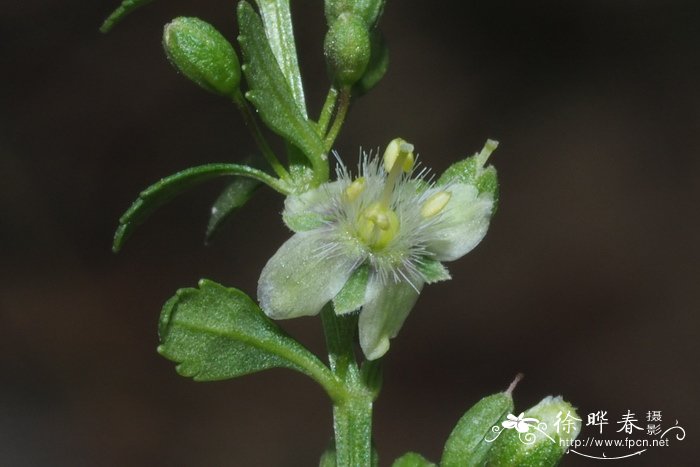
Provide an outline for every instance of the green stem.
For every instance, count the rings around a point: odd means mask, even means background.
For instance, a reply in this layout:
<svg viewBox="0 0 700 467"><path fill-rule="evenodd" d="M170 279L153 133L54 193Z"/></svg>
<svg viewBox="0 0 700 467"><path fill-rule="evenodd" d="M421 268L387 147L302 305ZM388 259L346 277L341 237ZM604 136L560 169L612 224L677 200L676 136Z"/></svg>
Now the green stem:
<svg viewBox="0 0 700 467"><path fill-rule="evenodd" d="M321 314L328 350L330 367L345 389L341 397L333 399L333 407L335 442L338 466L369 467L371 463L372 448L371 444L372 420L372 407L377 392L365 383L365 379L356 362L353 349L353 339L357 323L357 314L337 316L331 305L327 305Z"/></svg>
<svg viewBox="0 0 700 467"><path fill-rule="evenodd" d="M335 404L333 408L335 440L337 462L337 466L370 467L372 454L371 438L372 426L372 408L373 404L371 396L363 392L349 396L342 404Z"/></svg>
<svg viewBox="0 0 700 467"><path fill-rule="evenodd" d="M233 101L240 111L243 117L245 124L250 131L256 143L266 160L270 165L278 176L285 180L289 180L290 177L288 172L280 162L265 139L263 134L256 120L250 107L239 90L233 97Z"/></svg>
<svg viewBox="0 0 700 467"><path fill-rule="evenodd" d="M338 105L334 121L324 141L327 152L331 149L345 120L350 103L350 87L346 87L340 90Z"/></svg>
<svg viewBox="0 0 700 467"><path fill-rule="evenodd" d="M328 130L328 126L330 122L338 95L338 91L335 87L331 87L328 93L325 101L317 124L318 132L319 136L323 138Z"/></svg>

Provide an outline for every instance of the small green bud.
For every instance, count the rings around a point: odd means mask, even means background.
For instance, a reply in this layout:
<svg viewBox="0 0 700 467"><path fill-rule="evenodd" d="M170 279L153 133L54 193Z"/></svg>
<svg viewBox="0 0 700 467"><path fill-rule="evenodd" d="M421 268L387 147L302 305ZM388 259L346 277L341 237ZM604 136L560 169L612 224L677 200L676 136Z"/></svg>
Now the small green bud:
<svg viewBox="0 0 700 467"><path fill-rule="evenodd" d="M429 461L426 458L419 454L414 452L408 452L395 460L392 465L392 467L436 467L436 464Z"/></svg>
<svg viewBox="0 0 700 467"><path fill-rule="evenodd" d="M342 87L351 86L361 78L367 68L371 53L369 32L365 23L360 16L349 13L343 13L334 21L326 35L324 46L324 52L328 68L333 79Z"/></svg>
<svg viewBox="0 0 700 467"><path fill-rule="evenodd" d="M240 83L241 75L241 69L237 55L230 42L210 24L197 18L180 17L167 24L164 29L163 40L163 45L168 58L175 67L191 80L206 90L229 97L233 96L236 92Z"/></svg>
<svg viewBox="0 0 700 467"><path fill-rule="evenodd" d="M329 25L333 24L336 19L344 13L351 13L360 16L365 22L368 28L373 28L378 21L383 11L386 0L326 0L324 9L327 21Z"/></svg>
<svg viewBox="0 0 700 467"><path fill-rule="evenodd" d="M581 427L581 420L574 408L560 397L547 396L535 406L516 417L510 414L502 424L502 431L499 437L493 441L493 445L488 453L486 465L494 467L517 465L523 467L545 467L556 466L566 452L570 444L579 434Z"/></svg>

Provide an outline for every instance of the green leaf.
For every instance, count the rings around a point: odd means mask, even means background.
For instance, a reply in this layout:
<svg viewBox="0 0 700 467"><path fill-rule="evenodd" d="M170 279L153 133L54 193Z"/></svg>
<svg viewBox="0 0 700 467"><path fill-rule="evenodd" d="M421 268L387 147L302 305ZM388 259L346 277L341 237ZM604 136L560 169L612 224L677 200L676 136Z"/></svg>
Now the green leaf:
<svg viewBox="0 0 700 467"><path fill-rule="evenodd" d="M112 12L108 18L103 23L99 30L103 33L107 33L118 23L122 20L129 14L135 10L153 1L154 0L124 0L118 8Z"/></svg>
<svg viewBox="0 0 700 467"><path fill-rule="evenodd" d="M436 464L429 461L421 455L417 453L413 452L409 452L396 459L392 465L392 467L436 467Z"/></svg>
<svg viewBox="0 0 700 467"><path fill-rule="evenodd" d="M365 293L369 277L369 265L363 265L354 271L352 275L337 295L333 299L333 307L336 314L341 315L357 310L365 303Z"/></svg>
<svg viewBox="0 0 700 467"><path fill-rule="evenodd" d="M249 201L260 186L260 182L257 180L240 177L235 179L226 187L213 204L209 220L207 227L205 239L207 243L229 217Z"/></svg>
<svg viewBox="0 0 700 467"><path fill-rule="evenodd" d="M138 198L121 217L113 241L113 251L118 252L137 226L144 222L154 211L186 190L215 177L237 175L251 178L265 183L284 194L288 193L278 180L259 170L243 165L222 163L220 164L210 164L187 169L162 179L141 192Z"/></svg>
<svg viewBox="0 0 700 467"><path fill-rule="evenodd" d="M242 49L244 62L243 70L250 89L245 96L256 107L260 116L270 129L301 150L313 166L317 185L328 179L328 164L324 146L312 123L306 119L298 107L289 86L269 45L261 19L248 2L242 1L238 7L239 28L241 33L238 39Z"/></svg>
<svg viewBox="0 0 700 467"><path fill-rule="evenodd" d="M307 118L307 113L303 86L296 52L289 0L256 0L263 21L266 34L271 49L283 74L287 81L297 105L303 117Z"/></svg>
<svg viewBox="0 0 700 467"><path fill-rule="evenodd" d="M417 268L424 278L427 284L429 284L451 279L449 272L445 266L439 261L429 258L422 258L420 262L417 263Z"/></svg>
<svg viewBox="0 0 700 467"><path fill-rule="evenodd" d="M513 410L513 403L511 393L507 391L488 396L482 399L469 409L458 422L449 437L445 445L441 462L441 467L472 467L483 466L492 444L484 438L493 434L492 428L499 425L502 420Z"/></svg>
<svg viewBox="0 0 700 467"><path fill-rule="evenodd" d="M295 340L283 332L275 323L271 321L249 297L237 289L227 288L207 280L201 280L198 288L181 289L164 306L160 317L159 332L161 343L157 351L166 358L177 363L176 369L179 374L200 381L209 381L227 379L275 367L282 367L297 370L325 383L334 384L333 377L321 361Z"/></svg>

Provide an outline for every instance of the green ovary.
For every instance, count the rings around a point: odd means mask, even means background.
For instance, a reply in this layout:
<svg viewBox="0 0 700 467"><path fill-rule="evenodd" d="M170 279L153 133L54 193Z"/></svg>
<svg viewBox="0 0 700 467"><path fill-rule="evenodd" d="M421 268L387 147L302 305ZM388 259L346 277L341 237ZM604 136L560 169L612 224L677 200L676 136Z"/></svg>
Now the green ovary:
<svg viewBox="0 0 700 467"><path fill-rule="evenodd" d="M387 207L383 203L377 202L371 205L363 211L359 216L356 224L358 237L362 242L375 251L384 249L398 234L400 225L398 217L394 211Z"/></svg>

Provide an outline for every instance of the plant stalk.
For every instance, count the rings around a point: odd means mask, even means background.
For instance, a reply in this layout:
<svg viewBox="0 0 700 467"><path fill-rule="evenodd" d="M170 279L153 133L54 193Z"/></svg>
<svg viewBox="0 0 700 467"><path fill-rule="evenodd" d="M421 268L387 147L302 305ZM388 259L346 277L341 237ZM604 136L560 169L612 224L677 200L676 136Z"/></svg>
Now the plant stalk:
<svg viewBox="0 0 700 467"><path fill-rule="evenodd" d="M353 348L353 340L357 322L357 314L337 316L329 303L324 309L321 314L328 350L330 367L345 389L341 395L333 400L333 408L335 444L338 467L370 467L372 459L372 408L376 393L366 384L356 361Z"/></svg>

